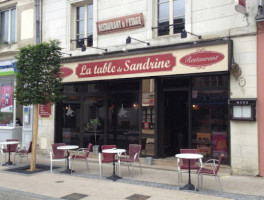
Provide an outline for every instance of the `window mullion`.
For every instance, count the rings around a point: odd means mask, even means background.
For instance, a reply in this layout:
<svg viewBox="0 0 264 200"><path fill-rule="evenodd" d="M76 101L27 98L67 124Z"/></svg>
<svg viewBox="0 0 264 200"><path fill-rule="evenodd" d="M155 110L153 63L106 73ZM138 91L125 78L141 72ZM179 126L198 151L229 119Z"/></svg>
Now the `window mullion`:
<svg viewBox="0 0 264 200"><path fill-rule="evenodd" d="M87 38L88 37L87 30L88 32L87 28L88 30L87 24L88 18L87 20L88 16L88 5L85 5L85 9L84 20L84 37ZM85 40L86 46L88 46L88 39Z"/></svg>
<svg viewBox="0 0 264 200"><path fill-rule="evenodd" d="M169 10L170 8L169 13L169 24L173 24L174 23L173 18L173 0L170 0L169 5ZM173 30L173 26L170 26L169 29L169 34L172 35L173 35L174 31Z"/></svg>

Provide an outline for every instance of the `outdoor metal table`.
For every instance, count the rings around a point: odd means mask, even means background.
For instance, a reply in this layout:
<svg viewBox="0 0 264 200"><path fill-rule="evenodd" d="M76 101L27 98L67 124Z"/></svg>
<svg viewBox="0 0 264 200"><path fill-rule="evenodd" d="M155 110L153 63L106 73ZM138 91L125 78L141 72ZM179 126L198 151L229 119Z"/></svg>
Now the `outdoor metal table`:
<svg viewBox="0 0 264 200"><path fill-rule="evenodd" d="M115 181L121 178L123 177L121 177L116 175L115 168L115 156L117 153L119 158L121 154L127 151L124 149L118 149L114 148L112 149L105 149L101 151L104 153L112 153L113 155L113 174L109 177L106 178L114 181Z"/></svg>
<svg viewBox="0 0 264 200"><path fill-rule="evenodd" d="M56 148L62 150L67 150L67 165L66 170L65 170L60 173L64 173L71 174L73 172L75 172L71 170L69 166L70 158L69 150L76 149L80 147L76 145L63 145L65 146L60 146Z"/></svg>
<svg viewBox="0 0 264 200"><path fill-rule="evenodd" d="M176 154L175 157L179 159L188 159L189 169L188 173L189 173L188 183L184 186L181 188L179 189L182 190L195 190L195 187L192 183L191 185L190 169L190 160L193 159L199 159L201 163L201 159L203 158L203 155L199 154L187 153L183 153L181 154Z"/></svg>
<svg viewBox="0 0 264 200"><path fill-rule="evenodd" d="M2 141L4 142L0 142L0 145L9 145L8 148L9 156L8 161L4 164L3 165L3 166L8 165L13 165L13 164L10 159L10 152L11 154L10 149L10 145L13 144L18 144L21 142L17 141Z"/></svg>

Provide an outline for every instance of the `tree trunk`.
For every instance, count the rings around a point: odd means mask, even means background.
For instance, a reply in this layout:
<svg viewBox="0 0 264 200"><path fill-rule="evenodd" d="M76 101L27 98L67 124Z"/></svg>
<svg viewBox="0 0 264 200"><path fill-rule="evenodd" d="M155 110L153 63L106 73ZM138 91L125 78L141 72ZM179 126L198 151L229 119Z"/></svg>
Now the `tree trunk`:
<svg viewBox="0 0 264 200"><path fill-rule="evenodd" d="M36 162L37 146L37 142L38 126L38 104L34 104L34 110L33 121L33 125L32 142L32 147L31 158L30 167L30 171L35 171L36 169Z"/></svg>

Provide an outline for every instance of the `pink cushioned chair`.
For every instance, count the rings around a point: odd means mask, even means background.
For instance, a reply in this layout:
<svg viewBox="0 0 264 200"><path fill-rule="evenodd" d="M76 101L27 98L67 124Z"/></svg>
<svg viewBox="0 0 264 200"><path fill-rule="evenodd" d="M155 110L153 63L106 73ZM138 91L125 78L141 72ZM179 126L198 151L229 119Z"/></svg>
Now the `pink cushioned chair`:
<svg viewBox="0 0 264 200"><path fill-rule="evenodd" d="M92 145L90 142L87 147L88 148L82 148L78 149L78 150L75 155L72 155L72 159L73 161L78 160L85 160L87 169L88 169L89 172L90 170L89 171L88 158ZM73 168L73 162L72 164L72 170Z"/></svg>
<svg viewBox="0 0 264 200"><path fill-rule="evenodd" d="M28 149L25 148L27 147L18 148L17 153L16 151L15 158L17 154L18 155L20 159L20 163L21 162L23 157L27 157L28 162L29 164L29 155L31 154L32 150L32 141L31 141L28 147Z"/></svg>
<svg viewBox="0 0 264 200"><path fill-rule="evenodd" d="M224 156L224 154L220 154L218 161L217 159L210 159L205 162L197 172L198 176L198 182L197 180L198 186L196 187L198 190L200 182L199 179L200 179L199 177L201 176L201 186L202 188L203 180L203 175L212 176L214 176L217 183L218 181L220 188L221 191L223 191L221 183L219 178L218 173L222 159ZM211 168L206 168L206 167L210 167Z"/></svg>
<svg viewBox="0 0 264 200"><path fill-rule="evenodd" d="M63 161L65 162L65 166L66 166L67 158L67 154L66 156L65 150L61 150L57 149L57 147L62 146L66 145L64 144L66 143L54 143L56 144L52 144L52 150L50 152L50 170L52 175L52 163L58 161Z"/></svg>
<svg viewBox="0 0 264 200"><path fill-rule="evenodd" d="M102 176L102 164L105 163L113 163L113 154L111 153L99 153L99 162L100 176L100 180ZM109 149L116 148L116 145L102 145L101 148L102 152L105 149ZM115 159L114 162L116 162L119 169L119 176L120 174L120 163L118 159Z"/></svg>
<svg viewBox="0 0 264 200"><path fill-rule="evenodd" d="M130 173L129 165L132 164L133 164L133 170L132 177L134 177L134 170L135 162L138 162L140 167L141 173L142 175L142 171L139 157L141 150L141 145L135 144L129 144L129 157L123 158L121 156L120 161L121 162L126 162L128 167L129 173Z"/></svg>
<svg viewBox="0 0 264 200"><path fill-rule="evenodd" d="M3 153L6 155L7 154L9 154L9 146L10 148L10 153L16 153L16 152L18 148L18 144L9 144L5 146L7 147L3 149ZM7 143L9 141L18 141L18 139L6 139ZM15 155L14 157L14 164L15 162ZM5 159L6 161L6 158Z"/></svg>
<svg viewBox="0 0 264 200"><path fill-rule="evenodd" d="M177 159L178 169L178 183L179 187L182 181L182 173L188 173L189 167L189 160L187 159ZM190 170L198 170L200 168L196 161L196 159L191 159L190 162ZM180 149L180 153L197 153L197 149ZM201 164L201 159L200 162Z"/></svg>

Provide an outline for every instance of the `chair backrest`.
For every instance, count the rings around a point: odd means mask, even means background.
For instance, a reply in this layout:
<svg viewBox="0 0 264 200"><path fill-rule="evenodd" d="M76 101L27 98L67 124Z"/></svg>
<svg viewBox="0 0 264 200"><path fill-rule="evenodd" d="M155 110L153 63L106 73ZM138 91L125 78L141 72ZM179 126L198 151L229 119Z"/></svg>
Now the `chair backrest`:
<svg viewBox="0 0 264 200"><path fill-rule="evenodd" d="M217 166L215 170L215 175L217 175L219 169L221 164L222 159L224 156L224 155L222 152L219 157Z"/></svg>
<svg viewBox="0 0 264 200"><path fill-rule="evenodd" d="M197 149L180 149L180 153L197 153ZM198 167L198 166L195 159L191 159L190 162L190 169L193 169ZM189 166L189 160L187 159L182 159L182 163L181 167L188 168Z"/></svg>
<svg viewBox="0 0 264 200"><path fill-rule="evenodd" d="M32 141L31 141L28 148L27 153L28 154L32 152Z"/></svg>
<svg viewBox="0 0 264 200"><path fill-rule="evenodd" d="M111 153L102 153L103 157L103 160L112 161L113 161L113 154ZM101 148L101 150L108 149L116 148L116 145L102 145Z"/></svg>
<svg viewBox="0 0 264 200"><path fill-rule="evenodd" d="M90 144L89 142L85 155L86 159L89 155L90 150L92 146L91 142Z"/></svg>
<svg viewBox="0 0 264 200"><path fill-rule="evenodd" d="M9 146L10 148L10 152L16 152L18 145L19 144L9 144L8 146L7 144L7 149L9 152ZM16 139L6 139L7 143L9 141L19 141Z"/></svg>
<svg viewBox="0 0 264 200"><path fill-rule="evenodd" d="M141 149L142 146L138 144L129 144L129 158L130 158L134 159L135 153L136 154L138 155L136 156L135 160L138 160L139 158L140 153Z"/></svg>
<svg viewBox="0 0 264 200"><path fill-rule="evenodd" d="M64 143L54 143L56 144L52 144L52 147L53 157L59 158L63 158L65 155L65 150L56 149L58 148L56 147L63 146L66 144Z"/></svg>

